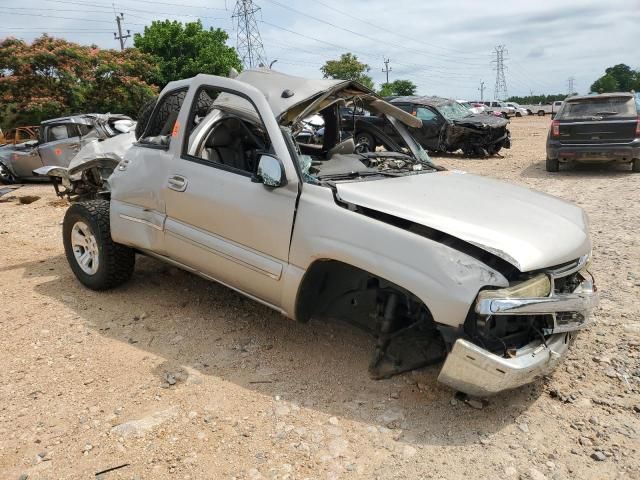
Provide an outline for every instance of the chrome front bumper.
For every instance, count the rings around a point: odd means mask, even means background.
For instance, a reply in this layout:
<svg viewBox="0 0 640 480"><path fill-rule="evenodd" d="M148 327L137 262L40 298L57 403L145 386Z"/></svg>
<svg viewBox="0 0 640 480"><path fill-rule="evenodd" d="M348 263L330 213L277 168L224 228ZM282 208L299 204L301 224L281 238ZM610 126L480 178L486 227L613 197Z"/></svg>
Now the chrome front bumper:
<svg viewBox="0 0 640 480"><path fill-rule="evenodd" d="M459 391L472 395L481 397L491 395L527 384L539 377L552 371L559 364L566 353L576 334L568 332L553 335L547 339L546 346L539 341L533 342L518 350L513 358L505 358L495 355L476 345L464 339L458 339L448 356L438 378L439 381Z"/></svg>
<svg viewBox="0 0 640 480"><path fill-rule="evenodd" d="M585 328L593 323L589 313L598 303L598 293L591 277L584 271L583 280L572 293L552 293L549 297L526 298L495 298L479 299L474 310L480 315L488 316L505 315L548 315L553 319L553 325L543 330L546 340L536 340L515 351L515 355L509 358L498 356L465 339L458 339L450 352L438 377L439 381L455 389L475 396L486 396L524 385L553 370L563 358L576 335L575 331Z"/></svg>

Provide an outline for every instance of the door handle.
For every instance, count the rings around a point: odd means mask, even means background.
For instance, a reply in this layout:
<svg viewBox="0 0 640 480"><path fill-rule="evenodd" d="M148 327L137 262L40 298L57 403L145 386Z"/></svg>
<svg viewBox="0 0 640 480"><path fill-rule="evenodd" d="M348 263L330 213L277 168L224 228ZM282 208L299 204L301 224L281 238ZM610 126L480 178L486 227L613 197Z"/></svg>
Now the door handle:
<svg viewBox="0 0 640 480"><path fill-rule="evenodd" d="M173 190L180 192L185 192L187 185L187 179L179 175L172 175L168 180L168 187Z"/></svg>

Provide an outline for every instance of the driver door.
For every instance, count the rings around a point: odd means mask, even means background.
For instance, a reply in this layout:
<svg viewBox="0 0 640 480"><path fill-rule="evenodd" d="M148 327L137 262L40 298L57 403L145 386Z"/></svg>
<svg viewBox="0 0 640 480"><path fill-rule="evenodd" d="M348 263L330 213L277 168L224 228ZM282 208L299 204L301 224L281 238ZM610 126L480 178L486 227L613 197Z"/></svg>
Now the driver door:
<svg viewBox="0 0 640 480"><path fill-rule="evenodd" d="M298 176L284 138L264 95L252 86L230 79L215 77L206 77L191 87L184 105L192 105L191 109L183 108L178 123L183 126L179 142L172 143L171 148L176 148L163 193L166 205L165 239L168 255L174 260L274 307L281 305L283 279L288 263L289 248L298 191ZM267 153L279 159L284 169L287 181L286 185L276 188L267 187L256 178L256 169L260 156Z"/></svg>
<svg viewBox="0 0 640 480"><path fill-rule="evenodd" d="M38 147L43 166L57 166L68 167L71 160L78 152L80 148L80 138L79 131L76 125L72 123L63 123L59 124L53 124L45 126L45 142Z"/></svg>
<svg viewBox="0 0 640 480"><path fill-rule="evenodd" d="M441 116L433 110L425 106L418 106L415 108L415 112L416 117L422 120L423 126L419 129L411 127L411 132L424 148L430 150L435 150L439 149L440 139L440 135L444 122Z"/></svg>

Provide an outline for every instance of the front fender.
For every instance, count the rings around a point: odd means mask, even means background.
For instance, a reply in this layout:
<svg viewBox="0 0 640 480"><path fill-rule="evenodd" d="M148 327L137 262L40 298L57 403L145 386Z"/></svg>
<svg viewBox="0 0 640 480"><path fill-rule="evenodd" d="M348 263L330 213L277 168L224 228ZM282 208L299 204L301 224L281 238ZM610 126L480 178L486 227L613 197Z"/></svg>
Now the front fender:
<svg viewBox="0 0 640 480"><path fill-rule="evenodd" d="M352 211L337 205L329 188L305 184L299 204L291 247L290 262L305 271L317 260L331 259L353 266L389 281L409 291L422 300L431 312L435 322L456 327L464 323L466 316L480 289L489 286L508 287L508 281L502 274L469 255L443 244L404 229ZM287 311L296 310L288 306Z"/></svg>

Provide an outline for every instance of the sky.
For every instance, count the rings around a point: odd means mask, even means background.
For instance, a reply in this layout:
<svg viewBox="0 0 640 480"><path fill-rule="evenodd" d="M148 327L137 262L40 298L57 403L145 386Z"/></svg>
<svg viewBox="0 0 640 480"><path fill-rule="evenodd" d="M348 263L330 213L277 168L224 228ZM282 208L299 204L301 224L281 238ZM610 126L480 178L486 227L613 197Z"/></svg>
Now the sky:
<svg viewBox="0 0 640 480"><path fill-rule="evenodd" d="M417 85L419 94L436 95L469 100L480 99L480 82L485 84L484 99L493 99L496 80L494 64L496 46L505 45L505 76L509 95L519 95L567 92L571 77L576 92L587 93L592 82L604 73L606 67L621 63L640 69L640 0L589 1L585 0L513 0L509 1L467 0L455 1L413 0L253 0L260 9L256 17L268 61L277 60L273 68L291 74L312 78L321 78L320 68L326 60L338 58L342 53L351 52L370 67L370 75L378 87L385 81L384 60L389 58L389 80L409 79ZM230 45L235 46L236 31L232 17L235 0L120 0L113 3L96 0L0 0L2 22L0 37L13 36L29 41L43 33L84 44L94 44L106 48L120 48L113 34L116 28L114 11L124 13L124 28L139 33L154 20L173 19L185 22L200 18L206 27L222 28L228 32Z"/></svg>

